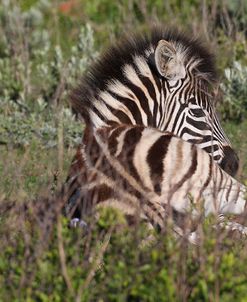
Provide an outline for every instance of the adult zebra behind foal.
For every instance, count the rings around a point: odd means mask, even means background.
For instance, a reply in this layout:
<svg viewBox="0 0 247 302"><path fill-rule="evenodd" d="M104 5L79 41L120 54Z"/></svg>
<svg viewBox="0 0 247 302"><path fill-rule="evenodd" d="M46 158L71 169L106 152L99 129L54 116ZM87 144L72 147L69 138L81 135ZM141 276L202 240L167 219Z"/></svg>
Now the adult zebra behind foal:
<svg viewBox="0 0 247 302"><path fill-rule="evenodd" d="M220 168L210 155L200 148L175 136L171 133L159 131L153 128L141 126L119 125L120 126L104 127L97 130L92 134L87 134L87 142L84 147L80 149L80 164L85 164L86 168L76 176L76 181L80 181L81 196L83 196L83 204L85 213L87 204L99 203L103 206L111 206L119 208L129 215L134 216L139 215L160 230L164 227L165 218L169 215L175 219L175 231L182 234L189 217L196 222L202 215L207 215L211 213L218 214L223 218L225 214L231 213L236 215L243 214L247 209L246 195L247 191L245 186L241 184ZM247 236L247 227L232 223L227 224L236 227ZM85 185L88 180L91 182ZM74 189L72 180L72 190Z"/></svg>
<svg viewBox="0 0 247 302"><path fill-rule="evenodd" d="M77 217L88 207L99 202L117 203L128 211L139 208L140 202L144 200L145 216L157 224L156 218L165 214L164 208L169 204L175 209L183 212L189 209L184 204L188 194L193 192L195 200L206 197L205 193L212 178L211 164L204 164L205 158L210 162L214 159L228 174L235 175L238 164L238 160L217 119L210 90L216 79L212 57L198 41L189 39L182 35L171 31L163 31L155 29L149 37L139 37L128 39L108 51L88 72L77 89L72 93L72 104L75 110L82 115L86 123L83 145L79 148L69 174L65 197L69 200L66 210L67 214ZM201 183L201 187L193 187L190 180L197 171L197 166L205 167L206 181ZM167 161L178 165L184 164L189 170L182 175L163 164ZM179 142L179 152L168 144L156 141L157 136L165 140L161 134ZM215 174L222 175L222 182L227 183L228 176L221 169ZM145 139L145 144L141 143L144 133L150 133L149 141ZM168 154L162 151L166 146L172 149ZM171 192L164 195L163 188L170 188ZM119 191L125 192L128 197L118 196ZM190 153L203 154L195 159ZM180 196L177 202L172 201L173 196ZM107 142L105 138L109 139L114 132L114 139ZM237 211L243 211L243 201ZM178 184L169 182L169 179L177 180ZM139 133L138 140L131 138ZM101 135L106 132L103 141ZM231 192L231 185L226 189ZM176 175L170 178L169 174ZM191 159L186 161L186 156ZM142 131L137 131L141 127ZM185 185L186 189L181 189Z"/></svg>

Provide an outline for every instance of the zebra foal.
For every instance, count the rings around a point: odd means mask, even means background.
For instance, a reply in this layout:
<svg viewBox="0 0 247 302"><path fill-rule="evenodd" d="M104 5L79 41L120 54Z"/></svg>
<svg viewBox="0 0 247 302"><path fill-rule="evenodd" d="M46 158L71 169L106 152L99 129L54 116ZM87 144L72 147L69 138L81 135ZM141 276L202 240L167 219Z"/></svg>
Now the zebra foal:
<svg viewBox="0 0 247 302"><path fill-rule="evenodd" d="M196 144L210 154L227 173L235 176L238 166L238 159L218 120L214 106L214 101L211 91L214 87L217 78L213 56L201 44L198 40L189 38L175 31L165 31L157 28L152 30L150 36L142 36L138 35L127 39L114 46L99 59L84 76L78 87L72 92L71 99L74 110L80 114L86 122L86 126L95 129L114 124L140 125L170 132L189 142Z"/></svg>
<svg viewBox="0 0 247 302"><path fill-rule="evenodd" d="M225 209L237 214L244 210L243 193L245 189L228 175L235 175L238 165L238 159L221 127L216 115L212 96L210 92L216 78L212 57L200 43L175 32L155 29L149 37L139 37L127 40L114 47L98 61L84 77L81 83L72 95L72 106L84 118L86 125L82 146L78 148L77 153L71 167L65 191L65 199L69 200L65 208L69 216L79 218L84 210L96 203L117 204L125 210L134 213L137 206L143 212L140 200L144 200L145 216L155 224L161 227L167 205L178 212L188 212L188 194L190 194L197 205L199 199L203 198L206 213L213 211L223 213L222 203L225 199L220 197L226 190L227 194ZM219 184L214 187L217 197L216 206L212 206L212 179L212 168L221 183L228 186L223 190ZM205 167L206 179L202 178L193 185L199 171L203 172ZM241 190L240 197L232 193L238 185ZM235 196L238 206L233 207L230 197ZM168 155L162 152L167 148L172 151ZM180 170L173 169L173 162ZM143 135L147 135L148 139L142 139ZM172 143L168 144L169 137Z"/></svg>

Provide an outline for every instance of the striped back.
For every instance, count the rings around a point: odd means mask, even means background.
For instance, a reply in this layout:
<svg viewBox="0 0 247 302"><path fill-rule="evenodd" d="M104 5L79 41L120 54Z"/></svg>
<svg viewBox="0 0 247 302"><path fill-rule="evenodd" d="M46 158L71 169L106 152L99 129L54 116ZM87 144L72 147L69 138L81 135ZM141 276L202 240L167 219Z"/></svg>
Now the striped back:
<svg viewBox="0 0 247 302"><path fill-rule="evenodd" d="M238 159L231 146L229 141L219 123L215 110L211 92L216 82L216 73L212 55L201 44L199 40L191 39L174 31L163 31L155 28L149 36L138 36L129 38L114 46L100 58L84 77L79 86L72 92L72 104L76 112L80 113L85 120L87 126L96 130L104 126L125 124L130 125L138 125L154 128L163 131L168 131L187 141L196 144L210 154L229 175L235 175L238 167Z"/></svg>

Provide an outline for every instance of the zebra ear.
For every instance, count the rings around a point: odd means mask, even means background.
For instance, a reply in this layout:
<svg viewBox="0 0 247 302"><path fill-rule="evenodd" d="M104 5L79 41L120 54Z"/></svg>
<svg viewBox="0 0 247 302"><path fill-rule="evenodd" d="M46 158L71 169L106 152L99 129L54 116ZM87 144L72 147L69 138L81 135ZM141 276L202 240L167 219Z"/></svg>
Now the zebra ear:
<svg viewBox="0 0 247 302"><path fill-rule="evenodd" d="M160 40L155 50L154 58L156 67L161 76L165 77L169 81L175 81L185 77L185 68L183 63L181 59L179 59L179 55L173 45L169 42L165 40Z"/></svg>

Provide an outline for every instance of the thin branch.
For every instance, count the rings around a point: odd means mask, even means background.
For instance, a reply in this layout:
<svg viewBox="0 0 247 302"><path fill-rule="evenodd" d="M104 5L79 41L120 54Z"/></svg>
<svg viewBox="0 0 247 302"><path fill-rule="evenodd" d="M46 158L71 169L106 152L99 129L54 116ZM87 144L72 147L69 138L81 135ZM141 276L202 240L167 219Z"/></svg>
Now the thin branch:
<svg viewBox="0 0 247 302"><path fill-rule="evenodd" d="M62 228L61 222L61 218L59 215L57 222L57 230L58 244L59 258L61 266L62 274L67 287L71 295L74 296L74 292L73 287L70 280L67 268L66 261L66 257L63 243Z"/></svg>
<svg viewBox="0 0 247 302"><path fill-rule="evenodd" d="M112 226L108 231L105 236L101 246L98 252L95 257L91 268L86 278L86 279L79 288L78 291L75 301L78 302L80 302L84 290L88 287L92 280L102 261L103 256L108 246L114 227Z"/></svg>

